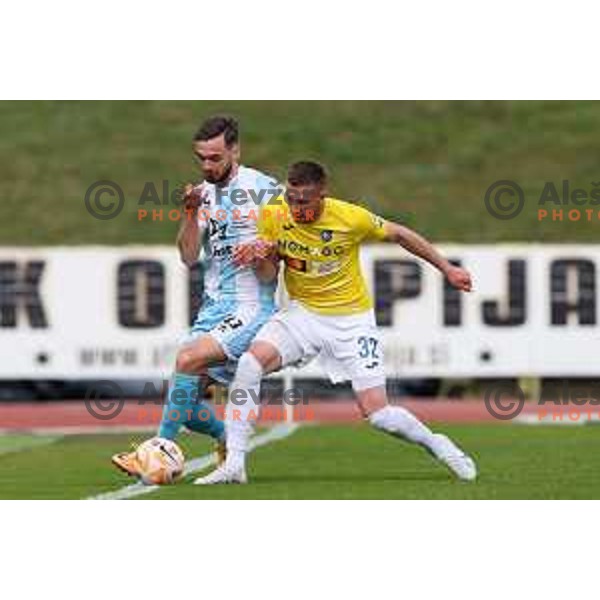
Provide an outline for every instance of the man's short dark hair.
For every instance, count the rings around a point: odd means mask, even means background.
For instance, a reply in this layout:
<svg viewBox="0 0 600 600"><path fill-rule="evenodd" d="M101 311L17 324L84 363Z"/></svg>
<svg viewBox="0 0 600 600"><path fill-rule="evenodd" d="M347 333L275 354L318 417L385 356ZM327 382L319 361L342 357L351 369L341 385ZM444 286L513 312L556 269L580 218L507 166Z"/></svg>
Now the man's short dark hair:
<svg viewBox="0 0 600 600"><path fill-rule="evenodd" d="M311 161L300 161L292 164L288 169L287 179L290 184L299 186L300 185L324 185L327 181L327 174L325 168L318 163Z"/></svg>
<svg viewBox="0 0 600 600"><path fill-rule="evenodd" d="M229 116L217 115L209 118L204 121L194 136L193 141L206 141L224 134L225 143L229 147L238 142L239 136L238 121L234 118Z"/></svg>

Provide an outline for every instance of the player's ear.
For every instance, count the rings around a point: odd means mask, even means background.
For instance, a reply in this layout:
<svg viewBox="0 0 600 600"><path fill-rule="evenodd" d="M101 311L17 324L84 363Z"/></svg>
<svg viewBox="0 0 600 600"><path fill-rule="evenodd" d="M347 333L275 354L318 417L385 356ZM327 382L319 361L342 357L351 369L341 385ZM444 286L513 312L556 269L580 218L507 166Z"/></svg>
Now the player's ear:
<svg viewBox="0 0 600 600"><path fill-rule="evenodd" d="M235 143L232 149L234 159L236 163L239 163L241 154L240 143Z"/></svg>

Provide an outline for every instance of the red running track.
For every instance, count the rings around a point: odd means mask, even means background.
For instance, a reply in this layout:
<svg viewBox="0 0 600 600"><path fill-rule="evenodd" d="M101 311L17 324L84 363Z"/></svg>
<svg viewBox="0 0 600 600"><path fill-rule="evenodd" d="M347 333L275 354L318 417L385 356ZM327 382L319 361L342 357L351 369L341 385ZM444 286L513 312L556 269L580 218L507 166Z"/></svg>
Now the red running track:
<svg viewBox="0 0 600 600"><path fill-rule="evenodd" d="M16 402L10 403L0 403L0 431L9 432L23 431L69 433L110 432L140 430L151 430L159 423L163 406L146 402L142 404L134 400L128 400L123 406L121 411L114 418L103 420L90 413L82 401L70 401L43 403ZM452 422L458 423L499 422L488 412L483 401L477 398L460 400L436 399L411 399L402 399L398 404L406 407L424 421ZM349 401L315 401L294 409L294 420L301 422L348 423L360 421L362 416L355 402ZM281 406L263 406L261 413L261 422L280 422L285 420L285 412ZM523 414L536 415L541 408L533 404L526 404ZM218 406L217 411L221 419L223 414L223 406ZM110 403L106 403L107 410L111 410ZM112 411L118 406L112 404Z"/></svg>

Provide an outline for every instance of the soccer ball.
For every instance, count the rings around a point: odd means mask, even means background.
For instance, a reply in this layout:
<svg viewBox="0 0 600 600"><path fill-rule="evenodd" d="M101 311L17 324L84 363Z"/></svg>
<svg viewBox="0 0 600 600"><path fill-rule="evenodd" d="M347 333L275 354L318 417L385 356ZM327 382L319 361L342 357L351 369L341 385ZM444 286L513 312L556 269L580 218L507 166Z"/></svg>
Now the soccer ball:
<svg viewBox="0 0 600 600"><path fill-rule="evenodd" d="M184 454L176 443L168 439L155 437L144 442L137 449L136 453L140 471L140 475L143 482L148 485L159 485L172 484L182 475L185 461Z"/></svg>

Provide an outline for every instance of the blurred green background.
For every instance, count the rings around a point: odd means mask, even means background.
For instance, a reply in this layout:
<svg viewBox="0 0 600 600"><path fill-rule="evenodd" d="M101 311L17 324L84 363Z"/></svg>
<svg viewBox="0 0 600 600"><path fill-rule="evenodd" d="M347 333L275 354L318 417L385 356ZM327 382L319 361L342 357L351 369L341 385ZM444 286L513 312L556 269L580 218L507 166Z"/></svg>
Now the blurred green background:
<svg viewBox="0 0 600 600"><path fill-rule="evenodd" d="M220 102L123 101L107 102L0 102L0 245L172 243L178 225L174 222L138 222L138 202L146 181L154 182L159 193L166 178L172 187L198 177L189 142L202 119L217 111L236 115L241 123L243 163L283 177L288 162L304 158L318 159L327 165L332 177L331 192L338 197L360 201L382 214L412 226L437 242L492 242L499 241L595 242L599 221L561 222L537 221L537 202L546 181L554 181L559 189L563 178L589 192L600 179L598 136L600 129L600 102L513 101L277 102L250 101ZM503 221L490 217L482 201L489 185L502 178L517 181L525 191L526 207L516 219ZM84 206L85 191L93 182L103 179L117 181L126 194L125 210L115 220L99 221L90 216Z"/></svg>

